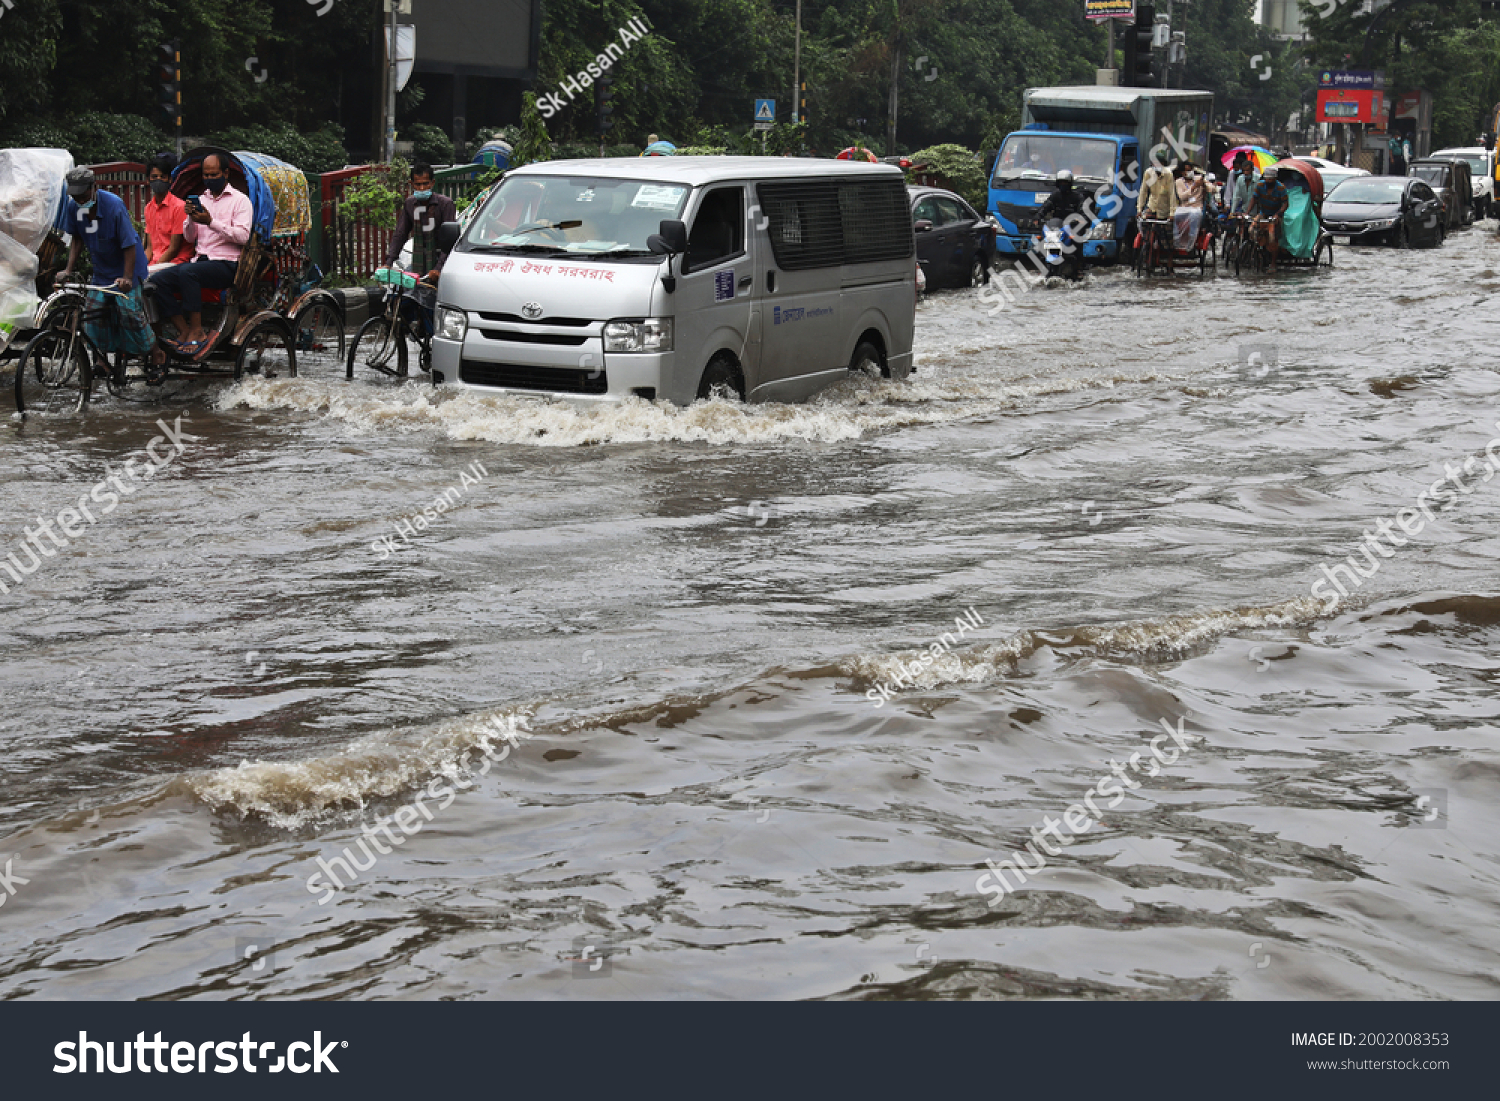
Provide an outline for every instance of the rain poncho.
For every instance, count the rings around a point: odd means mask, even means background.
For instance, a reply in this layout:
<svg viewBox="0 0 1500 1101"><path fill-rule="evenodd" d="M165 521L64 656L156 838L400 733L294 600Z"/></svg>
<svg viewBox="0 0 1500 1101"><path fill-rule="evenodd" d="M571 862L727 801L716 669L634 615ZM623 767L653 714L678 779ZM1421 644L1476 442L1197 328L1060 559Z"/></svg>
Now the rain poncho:
<svg viewBox="0 0 1500 1101"><path fill-rule="evenodd" d="M1281 227L1280 242L1284 249L1297 259L1308 259L1312 257L1319 233L1319 222L1312 205L1311 196L1305 189L1295 187L1288 190L1288 205Z"/></svg>
<svg viewBox="0 0 1500 1101"><path fill-rule="evenodd" d="M34 287L38 266L36 254L58 218L63 199L65 174L73 167L72 155L61 149L0 149L0 348L4 347L19 329L29 326L38 302Z"/></svg>

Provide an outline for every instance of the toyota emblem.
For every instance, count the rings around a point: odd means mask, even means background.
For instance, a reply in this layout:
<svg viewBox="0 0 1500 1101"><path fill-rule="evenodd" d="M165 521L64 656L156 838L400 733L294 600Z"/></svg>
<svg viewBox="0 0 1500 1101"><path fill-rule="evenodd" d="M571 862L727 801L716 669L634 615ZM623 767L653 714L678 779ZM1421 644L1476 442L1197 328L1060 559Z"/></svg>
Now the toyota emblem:
<svg viewBox="0 0 1500 1101"><path fill-rule="evenodd" d="M524 318L533 320L541 317L543 312L541 304L533 301L525 303L522 307L521 312Z"/></svg>

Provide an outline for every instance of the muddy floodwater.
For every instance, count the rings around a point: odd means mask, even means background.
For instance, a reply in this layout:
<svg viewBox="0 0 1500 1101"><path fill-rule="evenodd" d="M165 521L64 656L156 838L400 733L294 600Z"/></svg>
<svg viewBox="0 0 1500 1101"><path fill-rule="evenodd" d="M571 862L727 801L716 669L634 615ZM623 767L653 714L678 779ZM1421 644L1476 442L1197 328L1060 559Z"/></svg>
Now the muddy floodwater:
<svg viewBox="0 0 1500 1101"><path fill-rule="evenodd" d="M0 998L1070 998L1493 998L1500 994L1500 735L1500 496L1496 354L1496 223L1456 233L1441 250L1338 249L1333 270L1141 280L1119 269L1027 292L993 316L973 291L935 293L918 310L916 376L904 384L855 379L810 404L573 407L326 376L206 385L158 408L99 398L84 416L0 422L0 551L28 566L26 535L105 484L102 505L1 594ZM179 415L186 437L154 447L169 463L137 485L124 472Z"/></svg>

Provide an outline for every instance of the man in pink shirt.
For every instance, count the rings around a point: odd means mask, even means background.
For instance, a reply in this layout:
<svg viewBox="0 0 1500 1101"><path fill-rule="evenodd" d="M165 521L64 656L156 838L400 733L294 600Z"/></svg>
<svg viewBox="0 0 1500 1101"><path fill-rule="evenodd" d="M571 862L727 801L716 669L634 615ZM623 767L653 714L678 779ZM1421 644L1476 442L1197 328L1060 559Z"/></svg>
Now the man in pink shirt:
<svg viewBox="0 0 1500 1101"><path fill-rule="evenodd" d="M173 266L152 277L160 316L171 320L179 332L177 347L183 353L196 356L205 352L212 342L202 326L202 290L229 288L234 282L238 261L252 231L253 211L250 199L230 186L221 158L209 153L202 161L202 176L205 193L197 197L197 205L188 204L183 230L185 240L196 247L196 260Z"/></svg>

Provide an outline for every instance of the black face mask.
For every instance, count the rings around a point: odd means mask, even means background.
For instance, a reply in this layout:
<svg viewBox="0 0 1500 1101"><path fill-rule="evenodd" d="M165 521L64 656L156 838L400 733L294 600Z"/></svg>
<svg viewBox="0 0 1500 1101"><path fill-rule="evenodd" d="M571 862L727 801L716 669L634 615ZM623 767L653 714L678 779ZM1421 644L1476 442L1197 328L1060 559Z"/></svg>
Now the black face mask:
<svg viewBox="0 0 1500 1101"><path fill-rule="evenodd" d="M151 190L154 196L159 199L166 195L170 186L170 181L164 180L149 180Z"/></svg>
<svg viewBox="0 0 1500 1101"><path fill-rule="evenodd" d="M220 194L228 183L227 177L222 176L215 178L205 178L203 182L210 192L215 195Z"/></svg>

